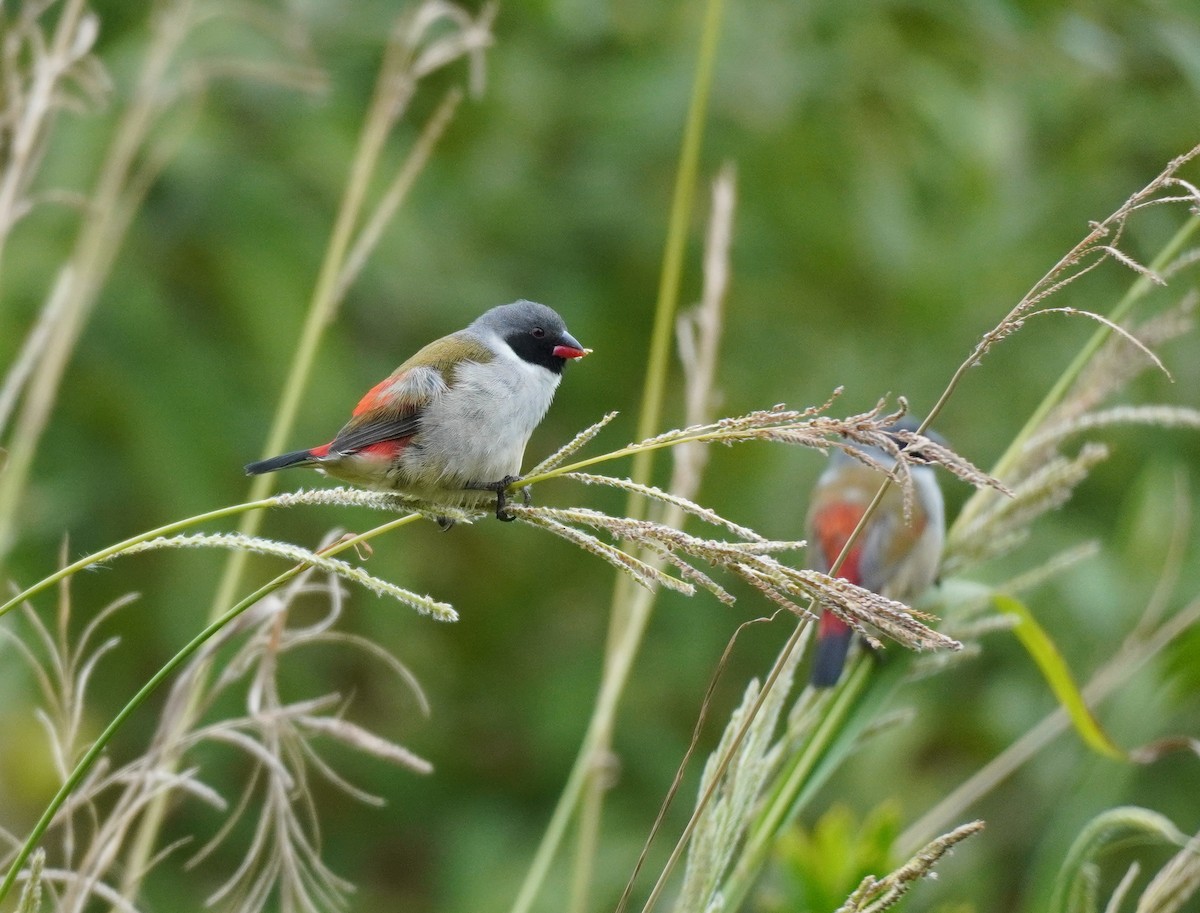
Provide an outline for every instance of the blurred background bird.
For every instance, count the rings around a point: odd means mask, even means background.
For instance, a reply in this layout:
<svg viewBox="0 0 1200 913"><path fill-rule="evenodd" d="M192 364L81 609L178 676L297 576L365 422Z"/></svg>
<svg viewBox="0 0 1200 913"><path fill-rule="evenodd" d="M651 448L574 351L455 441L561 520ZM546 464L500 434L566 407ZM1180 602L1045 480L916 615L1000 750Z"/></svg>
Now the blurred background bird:
<svg viewBox="0 0 1200 913"><path fill-rule="evenodd" d="M914 490L911 516L906 523L903 491L899 485L891 486L836 573L838 577L889 598L910 604L932 584L938 572L945 535L944 501L931 465L911 465ZM877 471L839 449L834 451L812 494L806 523L809 567L827 574L882 484L884 472L892 469L895 459L879 447L853 446L881 467ZM833 687L841 676L852 637L852 629L832 612L822 611L810 680L815 688ZM915 431L919 423L905 418L892 428Z"/></svg>

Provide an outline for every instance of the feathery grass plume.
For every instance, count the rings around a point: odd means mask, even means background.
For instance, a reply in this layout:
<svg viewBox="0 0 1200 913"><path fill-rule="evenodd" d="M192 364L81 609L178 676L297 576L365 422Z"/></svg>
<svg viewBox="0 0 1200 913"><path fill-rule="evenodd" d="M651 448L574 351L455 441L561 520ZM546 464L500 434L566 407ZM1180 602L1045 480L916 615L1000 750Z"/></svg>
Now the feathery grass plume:
<svg viewBox="0 0 1200 913"><path fill-rule="evenodd" d="M791 688L796 666L805 650L796 648L787 657L779 675L760 705L761 684L753 678L745 690L742 702L734 712L718 744L707 760L699 786L699 798L710 796L698 818L689 848L683 879L674 909L682 913L720 910L724 907L720 889L735 853L743 843L746 833L771 777L776 773L779 763L779 744L775 740L775 732ZM737 737L744 727L746 731L739 741ZM721 761L732 752L728 764Z"/></svg>
<svg viewBox="0 0 1200 913"><path fill-rule="evenodd" d="M463 506L452 501L438 501L414 498L398 492L377 491L344 487L303 489L272 496L266 506L284 508L299 506L358 506L391 513L410 511L439 524L444 520L470 524L490 515L490 511Z"/></svg>
<svg viewBox="0 0 1200 913"><path fill-rule="evenodd" d="M41 437L50 420L65 370L92 314L138 208L164 167L179 149L211 79L236 71L228 62L187 55L192 33L220 12L215 4L205 8L196 0L169 0L155 5L149 16L151 32L131 86L122 90L122 105L92 188L81 205L73 249L49 284L39 317L0 390L0 418L13 417L7 445L10 456L0 480L0 561L17 539L19 507ZM21 110L25 116L13 137L16 155L5 156L0 185L0 245L26 200L20 189L27 186L49 138L54 119L45 108L59 108L70 99L108 93L107 78L90 53L100 24L82 0L22 4L42 24L58 14L53 36L47 41L37 21L25 30L29 46L41 48L33 53L18 52L12 68L4 72L5 95L23 94L24 99L5 98L6 110ZM281 34L295 48L297 29L259 29L278 48ZM277 75L274 64L257 62L249 68L260 81ZM279 81L295 85L294 72Z"/></svg>
<svg viewBox="0 0 1200 913"><path fill-rule="evenodd" d="M573 476L588 484L604 484L671 505L670 494L643 483L611 477L585 474L581 470L623 457L668 448L676 449L694 444L737 444L757 441L806 446L826 452L835 447L888 476L911 495L911 464L936 464L974 487L989 487L1008 495L1006 487L945 445L917 432L893 430L893 424L906 413L907 405L901 397L898 409L888 412L886 400L881 399L872 409L840 419L826 415L840 393L840 387L825 403L802 410L789 409L783 404L717 420L690 424L683 428L670 430L601 455L526 476L522 481L530 484L554 477ZM895 460L895 467L883 467L855 445L878 447ZM687 497L674 506L703 518L717 516L712 511L694 506ZM721 517L717 522L744 535L747 530ZM596 426L584 432L590 441Z"/></svg>
<svg viewBox="0 0 1200 913"><path fill-rule="evenodd" d="M180 749L204 742L224 743L243 750L255 766L233 811L216 834L188 862L189 869L200 864L228 839L258 793L261 804L246 858L207 899L209 906L226 901L238 910L262 910L275 900L283 910L314 911L345 908L352 886L329 869L321 857L317 809L311 800L310 770L359 801L380 805L383 801L348 782L319 755L309 739L313 733L325 734L353 749L424 774L433 768L406 749L342 718L343 701L336 693L286 704L281 696L278 680L281 659L298 648L328 641L358 643L330 635L342 611L342 592L333 580L326 586L331 608L325 617L309 627L290 628L287 615L297 595L311 588L306 579L297 578L286 590L268 598L246 625L252 632L208 697L209 707L228 687L246 678L246 716L233 719L221 719L190 734ZM170 704L178 704L187 694L186 674L175 686ZM205 657L197 657L189 664L192 675L203 667ZM164 760L175 753L162 745ZM215 642L205 651L211 653L222 646ZM389 656L386 663L393 668L399 664ZM382 653L373 646L368 652L378 656ZM412 681L406 669L403 680Z"/></svg>
<svg viewBox="0 0 1200 913"><path fill-rule="evenodd" d="M654 521L615 517L591 509L560 509L532 506L513 506L513 516L561 536L608 561L645 587L657 582L691 595L691 585L650 568L630 552L640 546L653 552L673 554L676 568L695 561L729 572L755 588L773 602L804 618L808 613L801 603L815 598L878 646L872 631L876 630L912 649L959 649L961 645L920 622L931 617L847 581L814 571L792 568L775 559L774 553L803 549L803 541L768 541L757 535L744 543L702 538ZM606 532L625 547L609 546L577 528L581 524ZM723 589L716 594L726 602L727 592ZM702 571L699 580L711 580Z"/></svg>
<svg viewBox="0 0 1200 913"><path fill-rule="evenodd" d="M1152 347L1158 347L1192 332L1195 327L1194 311L1200 296L1194 291L1186 294L1174 305L1129 326L1125 333L1111 336L1080 373L1063 399L1026 441L1025 450L1031 455L1039 453L1061 440L1087 429L1120 423L1139 424L1192 424L1195 411L1156 406L1099 408L1152 366L1140 353ZM1156 417L1155 409L1167 410Z"/></svg>
<svg viewBox="0 0 1200 913"><path fill-rule="evenodd" d="M1194 329L1195 293L1189 293L1173 306L1109 337L1081 371L1060 401L1035 427L1030 427L1023 445L1009 463L1005 479L1013 490L1013 499L1003 500L978 496L950 530L943 567L949 576L1010 551L1027 539L1031 525L1042 515L1063 505L1096 465L1108 457L1108 448L1102 443L1086 440L1072 457L1060 451L1071 437L1119 425L1141 425L1168 428L1200 428L1200 409L1159 404L1105 406L1109 400L1156 363L1145 358L1146 347L1163 345Z"/></svg>
<svg viewBox="0 0 1200 913"><path fill-rule="evenodd" d="M976 467L945 444L918 432L893 427L908 411L907 401L899 396L897 410L884 415L885 402L881 399L872 412L845 421L845 425L831 442L846 454L890 479L902 488L905 522L911 520L914 495L914 485L911 474L911 465L936 464L961 480L977 488L988 487L1009 498L1013 493L998 480ZM871 454L863 451L863 446L884 452L888 458L882 464Z"/></svg>
<svg viewBox="0 0 1200 913"><path fill-rule="evenodd" d="M0 158L0 277L3 273L5 251L12 231L38 204L54 201L80 206L85 201L64 190L31 192L42 164L59 114L64 111L80 114L101 110L108 101L112 88L109 75L92 51L99 32L99 18L81 2L75 2L22 3L14 12L0 12L0 148L4 153ZM62 309L48 305L62 299L52 295L28 333L0 386L0 438L5 434L11 415L60 318ZM55 7L59 7L57 21L51 26Z"/></svg>
<svg viewBox="0 0 1200 913"><path fill-rule="evenodd" d="M510 511L515 518L555 534L588 552L606 561L641 585L650 588L657 583L687 595L692 595L695 591L693 586L667 574L618 547L609 545L582 530L561 521L565 519L614 530L621 522L598 512L581 509L571 510L559 510L520 505L513 505ZM630 521L635 523L648 521Z"/></svg>
<svg viewBox="0 0 1200 913"><path fill-rule="evenodd" d="M1031 439L1029 446L1033 448L1090 431L1118 426L1139 425L1167 428L1179 428L1200 429L1200 410L1188 407L1161 405L1131 406L1126 405L1087 413L1045 431Z"/></svg>
<svg viewBox="0 0 1200 913"><path fill-rule="evenodd" d="M1031 313L1063 311L1059 308L1044 308L1043 302L1085 274L1111 260L1133 270L1140 278L1108 317L1069 308L1104 324L1077 356L992 472L1014 490L1024 481L1039 475L1048 487L1029 486L1029 500L1039 502L1028 511L1020 510L1025 527L1041 513L1062 503L1086 473L1089 460L1099 459L1098 450L1072 458L1060 454L1054 445L1096 408L1149 366L1163 366L1150 347L1174 338L1191 328L1195 293L1186 294L1175 308L1131 328L1123 325L1131 308L1152 285L1164 285L1163 276L1172 276L1200 261L1200 252L1178 250L1195 226L1195 218L1163 249L1152 268L1139 263L1117 247L1132 216L1145 208L1184 203L1195 209L1200 202L1196 187L1178 176L1179 169L1200 155L1200 145L1171 161L1155 179L1130 197L1107 219L1092 224L1090 232L1046 273L996 327L986 333L955 374L930 416L935 416L971 366L978 364L991 346L1020 329ZM947 562L956 570L1000 554L999 547L977 548L988 527L983 514L1002 516L1015 508L998 508L995 494L980 490L967 502L947 536ZM1006 549L1024 539L1019 524L1011 524L997 536ZM1191 424L1187 409L1160 416L1170 421ZM1153 413L1126 413L1126 418L1145 420Z"/></svg>
<svg viewBox="0 0 1200 913"><path fill-rule="evenodd" d="M1110 338L1108 343L1098 349L1080 373L1071 396L1055 409L1055 421L1048 423L1051 427L1093 410L1151 367L1149 360L1137 356L1131 343L1123 336ZM1143 345L1153 350L1190 333L1195 329L1195 312L1200 293L1192 290L1185 293L1175 304L1127 325L1128 332ZM1172 271L1172 277L1182 271L1183 266Z"/></svg>
<svg viewBox="0 0 1200 913"><path fill-rule="evenodd" d="M138 543L128 548L123 554L128 555L165 548L220 548L280 557L301 564L308 565L342 577L358 584L378 595L392 598L440 621L457 621L458 615L450 605L416 593L369 574L362 569L339 559L329 557L293 544L235 534L194 534L157 538Z"/></svg>
<svg viewBox="0 0 1200 913"><path fill-rule="evenodd" d="M407 506L395 493L346 487L301 489L272 496L270 507L288 508L296 506L357 506L392 512Z"/></svg>
<svg viewBox="0 0 1200 913"><path fill-rule="evenodd" d="M1137 913L1178 913L1200 890L1200 834L1197 834L1156 874L1141 895L1137 907ZM1110 902L1109 909L1116 910L1115 906ZM1116 893L1113 898L1119 901L1120 896Z"/></svg>
<svg viewBox="0 0 1200 913"><path fill-rule="evenodd" d="M896 904L921 879L934 876L933 867L959 843L984 829L984 822L978 820L960 826L932 841L902 866L881 879L869 875L859 887L835 913L880 913Z"/></svg>
<svg viewBox="0 0 1200 913"><path fill-rule="evenodd" d="M53 1L19 4L15 10L0 11L0 104L0 148L5 152L0 170L0 263L11 230L41 202L70 199L63 191L33 195L32 186L42 165L58 115L65 111L82 115L103 108L113 92L110 77L92 50L100 30L99 17L82 2Z"/></svg>
<svg viewBox="0 0 1200 913"><path fill-rule="evenodd" d="M1094 466L1106 459L1109 453L1108 447L1099 443L1087 443L1073 458L1045 452L1037 465L1022 466L1023 474L1011 483L1013 496L1006 500L994 499L987 509L976 514L969 522L955 525L947 543L943 564L944 574L951 575L1011 551L1027 539L1032 525L1039 517L1065 504Z"/></svg>
<svg viewBox="0 0 1200 913"><path fill-rule="evenodd" d="M210 898L211 903L228 902L239 910L256 911L274 904L288 912L342 909L351 886L328 869L320 855L320 829L308 782L315 774L357 800L378 806L383 801L347 781L316 749L312 737L319 736L416 773L429 773L431 766L408 749L345 718L348 702L336 693L283 701L278 682L280 671L298 651L314 646L346 646L382 663L414 694L419 710L427 712L427 703L410 671L380 646L360 636L337 631L345 597L335 575L319 581L320 570L310 567L217 633L182 669L163 707L163 719L174 719L192 699L195 683L218 652L230 653L219 677L203 693L193 727L181 733L164 727L146 751L118 768L106 759L97 763L59 811L49 832L57 837L56 865L44 867L41 881L54 896L57 910L81 910L94 899L130 912L136 909L113 884L117 861L145 807L165 796L187 797L211 806L227 817L216 833L191 859L196 866L231 838L239 822L255 815L250 846L244 860ZM118 647L115 637L96 643L102 625L131 598L115 602L88 623L72 645L67 629L71 614L68 577L61 582L57 629L49 629L28 606L24 614L32 634L23 638L5 627L0 631L29 666L42 694L43 710L38 712L59 776L66 777L84 747L80 734L88 687L102 658ZM203 746L223 746L239 752L252 766L239 797L232 803L202 779L200 767L180 767L175 760ZM301 596L324 598L329 607L320 618L302 625L291 621L292 607ZM235 689L244 690L244 715L231 717L220 712ZM151 868L180 847L178 843L156 852L148 861ZM3 840L16 849L21 843L6 833ZM33 857L21 876L29 880ZM5 851L0 861L11 860L13 852Z"/></svg>
<svg viewBox="0 0 1200 913"><path fill-rule="evenodd" d="M666 560L688 580L699 583L724 601L733 601L727 590L694 566L696 562L723 569L757 589L769 600L803 617L808 611L801 603L816 599L877 645L876 630L913 649L959 649L962 645L921 623L922 614L848 582L813 571L793 569L772 557L775 553L803 548L804 542L772 542L688 498L626 479L581 471L583 467L651 448L699 443L742 443L754 440L792 443L822 449L837 447L887 474L911 496L911 464L937 464L971 484L1005 490L1001 484L941 443L914 432L896 433L892 428L904 410L888 412L883 400L866 412L838 420L823 414L833 403L832 398L823 405L799 411L780 406L670 431L607 454L549 471L548 476L565 476L592 485L605 485L637 495L742 536L744 541L732 542L690 535L667 523L607 515L596 510L513 506L513 516L566 538L610 562L644 586L658 582L690 593L684 581L650 572L632 553L642 547ZM881 447L892 457L896 466L888 471L854 445ZM578 528L582 525L608 533L619 545L610 546Z"/></svg>
<svg viewBox="0 0 1200 913"><path fill-rule="evenodd" d="M1118 246L1131 216L1141 210L1160 205L1182 203L1194 208L1200 204L1200 194L1192 184L1178 177L1179 170L1200 154L1199 145L1168 163L1167 167L1147 185L1131 196L1113 213L1102 221L1091 223L1091 231L1050 269L1010 311L1000 323L981 338L968 360L967 367L978 363L994 344L1011 335L1023 326L1025 320L1045 300L1109 260L1115 260L1154 284L1163 284L1162 277L1121 250Z"/></svg>
<svg viewBox="0 0 1200 913"><path fill-rule="evenodd" d="M72 604L69 578L59 582L58 609L53 627L47 626L29 604L23 604L21 614L28 632L8 627L0 628L0 636L14 647L38 687L42 704L33 712L45 735L46 747L56 775L64 780L86 747L83 733L90 685L104 658L119 646L115 636L96 642L104 625L116 613L134 601L133 594L117 600L99 611L71 641ZM102 834L107 836L110 817L100 812L100 795L116 781L107 764L97 765L57 821L56 866L45 866L46 853L39 848L40 862L32 855L21 875L24 882L38 881L53 897L57 909L79 908L92 895L110 902L120 894L99 875L86 867ZM5 831L5 841L12 848L0 854L0 865L10 865L22 843Z"/></svg>
<svg viewBox="0 0 1200 913"><path fill-rule="evenodd" d="M701 297L698 305L677 315L675 326L676 345L683 375L684 413L690 423L718 413L719 391L715 388L725 316L725 304L731 276L731 253L737 198L737 172L732 162L725 162L712 186L712 208L705 240ZM671 491L678 495L695 494L699 490L708 457L708 450L696 444L686 444L674 450L670 486Z"/></svg>
<svg viewBox="0 0 1200 913"><path fill-rule="evenodd" d="M28 873L18 901L17 913L40 913L45 875L45 851L39 848L31 857Z"/></svg>
<svg viewBox="0 0 1200 913"><path fill-rule="evenodd" d="M578 472L568 473L565 477L590 485L602 485L637 494L664 504L671 505L714 526L722 526L735 534L752 541L765 541L762 536L750 529L735 523L721 516L711 509L705 508L685 497L650 486L640 484L628 479Z"/></svg>
<svg viewBox="0 0 1200 913"><path fill-rule="evenodd" d="M541 475L547 473L561 465L567 458L573 455L581 449L588 443L620 413L616 411L610 411L598 421L578 433L564 445L544 459L524 475L528 477Z"/></svg>

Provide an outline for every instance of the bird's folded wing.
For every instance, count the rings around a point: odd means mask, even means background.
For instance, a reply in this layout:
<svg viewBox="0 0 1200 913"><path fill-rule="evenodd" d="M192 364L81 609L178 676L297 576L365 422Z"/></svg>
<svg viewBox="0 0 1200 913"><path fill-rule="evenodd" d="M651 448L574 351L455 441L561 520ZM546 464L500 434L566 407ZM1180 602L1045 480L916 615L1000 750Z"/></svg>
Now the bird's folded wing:
<svg viewBox="0 0 1200 913"><path fill-rule="evenodd" d="M448 387L441 371L434 367L420 366L398 372L378 384L365 395L354 410L353 417L341 430L330 446L330 450L344 454L353 453L380 442L400 440L410 437L418 431L423 413L430 403L447 392Z"/></svg>

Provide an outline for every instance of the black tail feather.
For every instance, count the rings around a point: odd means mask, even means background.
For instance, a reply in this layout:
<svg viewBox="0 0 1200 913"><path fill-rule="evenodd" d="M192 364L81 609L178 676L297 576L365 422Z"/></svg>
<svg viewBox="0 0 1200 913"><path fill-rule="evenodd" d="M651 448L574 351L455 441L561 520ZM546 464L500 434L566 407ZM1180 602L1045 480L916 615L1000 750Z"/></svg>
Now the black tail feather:
<svg viewBox="0 0 1200 913"><path fill-rule="evenodd" d="M848 629L834 633L824 633L818 639L815 647L810 682L814 688L828 688L834 686L840 678L846 659L852 636L852 630Z"/></svg>
<svg viewBox="0 0 1200 913"><path fill-rule="evenodd" d="M246 475L257 475L271 472L290 467L310 464L314 462L310 450L299 450L252 463L245 466Z"/></svg>

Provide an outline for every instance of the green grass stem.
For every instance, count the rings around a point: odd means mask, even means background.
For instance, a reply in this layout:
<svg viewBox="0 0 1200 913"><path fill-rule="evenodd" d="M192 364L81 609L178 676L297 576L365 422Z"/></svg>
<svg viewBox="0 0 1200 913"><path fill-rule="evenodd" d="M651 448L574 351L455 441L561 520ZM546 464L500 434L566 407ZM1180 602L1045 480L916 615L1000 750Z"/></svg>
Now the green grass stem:
<svg viewBox="0 0 1200 913"><path fill-rule="evenodd" d="M617 575L610 610L610 623L600 690L582 746L512 909L513 913L527 913L540 890L569 823L586 790L590 791L579 833L570 893L577 911L590 895L591 873L598 846L603 784L597 773L598 759L607 754L618 704L640 645L653 605L653 594L638 588L623 575ZM676 311L701 150L724 7L723 0L707 0L702 26L699 49L674 189L636 437L643 440L654 435L659 427L666 392ZM655 447L635 451L631 479L644 485L650 481ZM633 493L627 501L627 515L640 518L645 507Z"/></svg>
<svg viewBox="0 0 1200 913"><path fill-rule="evenodd" d="M277 502L275 498L264 498L221 508L171 523L134 536L77 560L18 593L0 606L0 618L22 602L39 594L60 581L90 567L112 559L134 545L162 536L168 536L206 522L274 506Z"/></svg>

